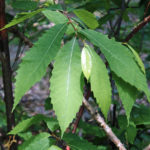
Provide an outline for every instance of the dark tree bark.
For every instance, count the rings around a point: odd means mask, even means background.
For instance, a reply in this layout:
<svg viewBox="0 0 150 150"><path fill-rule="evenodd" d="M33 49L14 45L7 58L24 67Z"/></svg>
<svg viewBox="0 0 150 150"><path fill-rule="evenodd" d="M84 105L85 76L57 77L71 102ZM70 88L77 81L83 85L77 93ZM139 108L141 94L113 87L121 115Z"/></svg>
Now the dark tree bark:
<svg viewBox="0 0 150 150"><path fill-rule="evenodd" d="M2 66L3 81L4 89L4 99L6 107L7 123L7 130L10 131L13 127L15 124L15 120L14 113L10 112L12 111L13 103L13 98L12 83L11 78L12 76L11 71L10 60L10 56L8 42L8 37L7 30L4 30L0 31L0 58ZM0 0L0 28L1 28L6 25L5 8L5 0ZM12 150L16 150L16 146L13 144L10 149Z"/></svg>

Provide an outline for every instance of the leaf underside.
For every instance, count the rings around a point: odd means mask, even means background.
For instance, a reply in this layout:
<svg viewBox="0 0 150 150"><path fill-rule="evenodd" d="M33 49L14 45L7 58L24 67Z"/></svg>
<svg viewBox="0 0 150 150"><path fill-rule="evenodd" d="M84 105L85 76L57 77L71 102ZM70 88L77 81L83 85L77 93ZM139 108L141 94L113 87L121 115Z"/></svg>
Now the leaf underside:
<svg viewBox="0 0 150 150"><path fill-rule="evenodd" d="M64 132L68 126L72 121L78 111L80 106L82 103L82 99L83 97L82 92L80 86L81 72L81 68L80 49L76 40L76 38L75 38L69 42L61 49L56 58L56 60L54 64L54 68L52 73L52 77L50 83L51 83L50 88L50 96L52 100L53 107L57 116L58 121L63 135Z"/></svg>
<svg viewBox="0 0 150 150"><path fill-rule="evenodd" d="M128 122L129 124L130 115L133 105L136 99L136 97L138 92L136 88L123 81L122 79L118 77L114 74L113 73L113 78L115 81L119 94L120 97L123 105L126 112L126 114Z"/></svg>
<svg viewBox="0 0 150 150"><path fill-rule="evenodd" d="M75 15L83 21L89 28L93 29L97 28L99 24L98 23L95 16L93 16L95 15L90 12L86 10L82 9L76 9L78 10L74 10Z"/></svg>
<svg viewBox="0 0 150 150"><path fill-rule="evenodd" d="M90 54L87 48L85 46L82 50L81 57L81 64L83 73L87 80L89 80L90 74L91 76L92 63L92 59Z"/></svg>
<svg viewBox="0 0 150 150"><path fill-rule="evenodd" d="M87 45L86 46L86 47L91 56L92 60L92 68L90 77L91 89L93 92L97 102L101 109L106 119L111 103L111 87L108 72L105 65L101 59L92 48Z"/></svg>
<svg viewBox="0 0 150 150"><path fill-rule="evenodd" d="M61 40L67 28L67 24L60 24L53 27L45 33L43 35L35 44L26 54L25 57L24 56L17 72L15 87L15 99L13 109L14 110L16 106L19 102L23 95L37 82L45 75L47 67L52 60L54 60L55 57L61 45Z"/></svg>
<svg viewBox="0 0 150 150"><path fill-rule="evenodd" d="M134 56L135 61L136 61L139 66L141 70L141 72L142 70L145 75L145 70L144 65L140 57L136 51L129 45L125 43L123 44L128 46L127 47L132 51L132 52Z"/></svg>
<svg viewBox="0 0 150 150"><path fill-rule="evenodd" d="M12 21L7 24L2 28L1 27L0 31L13 26L22 22L25 20L30 18L41 12L43 9L44 8L39 8L41 9L36 9L38 10L30 12L26 12L18 14L18 16L12 20Z"/></svg>

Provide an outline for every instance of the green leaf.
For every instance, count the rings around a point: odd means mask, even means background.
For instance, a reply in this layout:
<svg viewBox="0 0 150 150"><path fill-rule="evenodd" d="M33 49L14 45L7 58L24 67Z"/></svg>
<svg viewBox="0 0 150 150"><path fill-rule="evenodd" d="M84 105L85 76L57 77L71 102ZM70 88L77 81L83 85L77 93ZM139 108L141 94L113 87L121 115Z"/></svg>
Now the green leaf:
<svg viewBox="0 0 150 150"><path fill-rule="evenodd" d="M94 145L86 140L85 140L81 138L76 135L72 134L65 134L63 139L67 144L68 145L72 148L70 149L77 150L98 150L98 148Z"/></svg>
<svg viewBox="0 0 150 150"><path fill-rule="evenodd" d="M119 94L120 97L123 104L124 108L125 109L128 122L129 124L130 115L133 105L136 99L137 94L138 92L136 88L125 82L120 78L118 77L114 74L113 73L113 77L115 81Z"/></svg>
<svg viewBox="0 0 150 150"><path fill-rule="evenodd" d="M119 128L122 130L126 130L126 129L128 125L127 117L124 115L120 115L117 117Z"/></svg>
<svg viewBox="0 0 150 150"><path fill-rule="evenodd" d="M17 133L19 134L17 135L25 140L27 140L32 137L32 132L28 131L29 132L21 133Z"/></svg>
<svg viewBox="0 0 150 150"><path fill-rule="evenodd" d="M113 19L115 15L116 14L110 13L112 14L107 14L99 19L98 22L100 27L104 24L106 24L106 22Z"/></svg>
<svg viewBox="0 0 150 150"><path fill-rule="evenodd" d="M121 6L122 2L122 0L111 0L112 2L118 6Z"/></svg>
<svg viewBox="0 0 150 150"><path fill-rule="evenodd" d="M49 129L53 132L58 129L59 129L59 125L57 120L55 119L57 118L49 118L45 120L46 123Z"/></svg>
<svg viewBox="0 0 150 150"><path fill-rule="evenodd" d="M131 122L127 129L126 134L126 139L127 139L129 143L133 144L137 133L136 125L132 122Z"/></svg>
<svg viewBox="0 0 150 150"><path fill-rule="evenodd" d="M26 141L21 145L19 146L19 150L47 150L49 146L49 141L48 137L51 135L49 134L45 132L46 133L42 132L44 133L41 133L35 136L33 136Z"/></svg>
<svg viewBox="0 0 150 150"><path fill-rule="evenodd" d="M80 49L76 40L76 38L74 38L74 39L67 43L60 51L56 58L56 62L54 64L54 68L52 74L50 90L50 96L52 100L53 107L57 116L62 133L62 135L75 116L78 111L80 106L82 103L82 99L83 97L82 92L80 86L81 72L82 74L81 67Z"/></svg>
<svg viewBox="0 0 150 150"><path fill-rule="evenodd" d="M88 80L90 76L92 67L92 59L90 54L86 47L85 46L82 50L81 57L81 62L82 70L84 74L84 75L86 78Z"/></svg>
<svg viewBox="0 0 150 150"><path fill-rule="evenodd" d="M81 128L83 133L83 134L88 135L92 135L96 136L100 138L102 138L106 137L106 135L104 131L98 126L94 125L84 122L81 120L80 121L78 127L79 128Z"/></svg>
<svg viewBox="0 0 150 150"><path fill-rule="evenodd" d="M105 65L101 59L93 49L87 45L85 45L85 47L89 53L92 60L92 67L90 79L91 87L91 89L93 92L97 102L103 113L106 118L111 104L111 87L109 78L108 73L108 72Z"/></svg>
<svg viewBox="0 0 150 150"><path fill-rule="evenodd" d="M131 113L131 120L137 125L142 125L142 124L146 125L150 125L150 108L146 106L142 105L138 107L133 107L133 109Z"/></svg>
<svg viewBox="0 0 150 150"><path fill-rule="evenodd" d="M61 44L61 40L66 30L67 26L67 24L60 24L51 28L44 34L26 54L26 55L23 59L17 72L15 87L15 99L13 109L14 110L16 106L19 102L23 95L37 82L43 77L46 72L47 67L52 60L54 60L55 57L59 49Z"/></svg>
<svg viewBox="0 0 150 150"><path fill-rule="evenodd" d="M66 16L65 16L61 13L57 11L46 10L45 9L42 13L52 22L56 24L60 24L68 22L68 20Z"/></svg>
<svg viewBox="0 0 150 150"><path fill-rule="evenodd" d="M37 123L43 120L44 119L46 118L44 116L39 114L39 115L34 116L31 118L24 120L14 127L8 134L17 134L21 132L23 132L27 129L32 125Z"/></svg>
<svg viewBox="0 0 150 150"><path fill-rule="evenodd" d="M63 150L58 147L54 145L53 145L47 150Z"/></svg>
<svg viewBox="0 0 150 150"><path fill-rule="evenodd" d="M98 145L97 150L107 150L109 148L105 146L99 146Z"/></svg>
<svg viewBox="0 0 150 150"><path fill-rule="evenodd" d="M134 56L135 60L136 61L143 72L145 75L145 68L143 63L137 52L129 45L126 43L122 43L125 45L131 50Z"/></svg>
<svg viewBox="0 0 150 150"><path fill-rule="evenodd" d="M63 11L63 9L61 5L62 4L51 4L53 5L50 4L46 9L55 11L58 10L56 11L60 10L58 11ZM51 1L54 2L53 0Z"/></svg>
<svg viewBox="0 0 150 150"><path fill-rule="evenodd" d="M146 78L144 74L143 74L138 66L135 61L132 54L128 49L128 48L122 45L121 43L117 42L113 39L108 39L108 37L107 36L100 33L92 30L87 29L85 30L81 30L80 33L87 37L93 44L100 48L100 49L106 58L109 64L111 69L117 76L122 78L125 81L136 88L141 91L144 91L147 96L147 97L150 102L150 93L147 84Z"/></svg>
<svg viewBox="0 0 150 150"><path fill-rule="evenodd" d="M59 12L58 11L44 10L43 13L50 21L56 24L60 24L69 22L68 18L66 16ZM69 23L68 28L66 32L67 34L71 34L75 32L71 24L70 25ZM79 27L77 26L78 25L73 22L74 26L79 29Z"/></svg>
<svg viewBox="0 0 150 150"><path fill-rule="evenodd" d="M26 10L32 10L37 8L38 3L36 1L26 0L14 0L16 1L12 2L12 7L15 9L28 11Z"/></svg>
<svg viewBox="0 0 150 150"><path fill-rule="evenodd" d="M75 10L73 11L77 17L81 19L89 28L93 29L97 28L99 24L98 23L95 16L93 16L95 15L90 12L86 10L82 9L77 9L79 10Z"/></svg>
<svg viewBox="0 0 150 150"><path fill-rule="evenodd" d="M82 28L87 29L86 25L78 18L76 17L72 17L71 19L78 23Z"/></svg>
<svg viewBox="0 0 150 150"><path fill-rule="evenodd" d="M35 10L37 11L27 12L21 13L16 16L11 22L7 24L2 28L1 27L0 31L13 26L22 22L25 20L30 18L34 16L44 10L43 8L39 9Z"/></svg>

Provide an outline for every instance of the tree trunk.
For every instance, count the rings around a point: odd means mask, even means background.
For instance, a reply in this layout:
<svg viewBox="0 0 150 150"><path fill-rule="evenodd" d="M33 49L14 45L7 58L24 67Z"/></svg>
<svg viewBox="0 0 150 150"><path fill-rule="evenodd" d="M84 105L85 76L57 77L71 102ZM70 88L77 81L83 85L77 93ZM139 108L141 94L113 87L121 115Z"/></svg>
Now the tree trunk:
<svg viewBox="0 0 150 150"><path fill-rule="evenodd" d="M7 30L4 30L0 31L0 58L2 66L3 81L4 89L4 99L6 107L7 123L7 130L8 132L12 129L15 124L15 120L14 113L11 113L13 105L13 98L12 83L11 78L12 76L10 62L10 58L8 42L8 37ZM0 28L1 28L6 25L5 8L5 0L0 0ZM13 144L10 149L12 150L16 150L16 146Z"/></svg>

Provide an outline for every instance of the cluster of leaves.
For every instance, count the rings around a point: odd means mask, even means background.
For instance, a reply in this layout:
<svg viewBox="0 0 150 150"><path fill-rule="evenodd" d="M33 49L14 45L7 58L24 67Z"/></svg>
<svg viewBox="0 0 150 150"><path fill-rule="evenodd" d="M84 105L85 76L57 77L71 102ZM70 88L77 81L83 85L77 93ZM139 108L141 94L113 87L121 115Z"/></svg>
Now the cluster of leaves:
<svg viewBox="0 0 150 150"><path fill-rule="evenodd" d="M60 148L53 145L59 145L59 142L66 141L60 145L68 145L75 150L80 150L106 149L106 147L99 145L98 141L102 139L104 146L106 137L105 133L95 125L80 121L78 133L82 128L83 137L71 134L66 134L65 132L75 117L82 103L84 92L84 76L89 84L93 93L93 97L98 105L106 120L110 109L110 105L115 102L112 98L112 92L111 79L115 82L116 88L126 113L126 115L119 115L117 120L119 129L114 127L113 130L124 143L130 143L133 150L134 149L140 149L147 145L149 136L141 133L143 131L140 126L144 126L146 130L149 127L150 121L149 117L150 109L145 106L134 106L135 101L138 96L138 94L143 92L147 97L148 101L150 101L150 94L147 83L144 65L136 51L129 45L124 43L118 42L113 38L110 39L105 35L99 32L96 28L103 28L102 24L114 18L116 14L119 14L121 10L114 13L106 13L113 5L114 6L121 7L121 1L108 1L102 0L100 4L99 0L94 1L90 0L80 2L67 0L66 3L70 6L66 8L67 12L59 5L51 5L50 2L43 3L39 9L38 3L30 0L24 3L28 6L26 7L22 7L22 1L17 0L12 6L16 9L30 10L33 9L33 11L18 14L12 21L3 28L1 30L8 28L24 21L40 13L56 25L49 29L35 42L33 47L27 52L25 54L19 66L15 80L15 99L13 109L14 110L25 93L46 74L47 68L49 64L54 62L54 67L50 81L50 93L51 101L57 117L57 120L46 117L42 115L38 115L23 121L16 126L9 134L18 134L25 142L19 146L20 150L32 149L41 150L41 149L48 150L58 149ZM25 132L29 127L43 121L47 126L51 134L45 131L35 135L30 132ZM97 10L105 12L105 14L100 18L96 18L93 12ZM129 21L128 15L129 9L124 12L123 18L125 21ZM52 132L54 132L63 139L60 140L53 136ZM142 137L146 140L143 143L139 142ZM70 17L69 14L73 14L77 17ZM61 46L62 38L65 44ZM61 133L55 131L59 130L60 126ZM90 140L89 135L94 135Z"/></svg>

